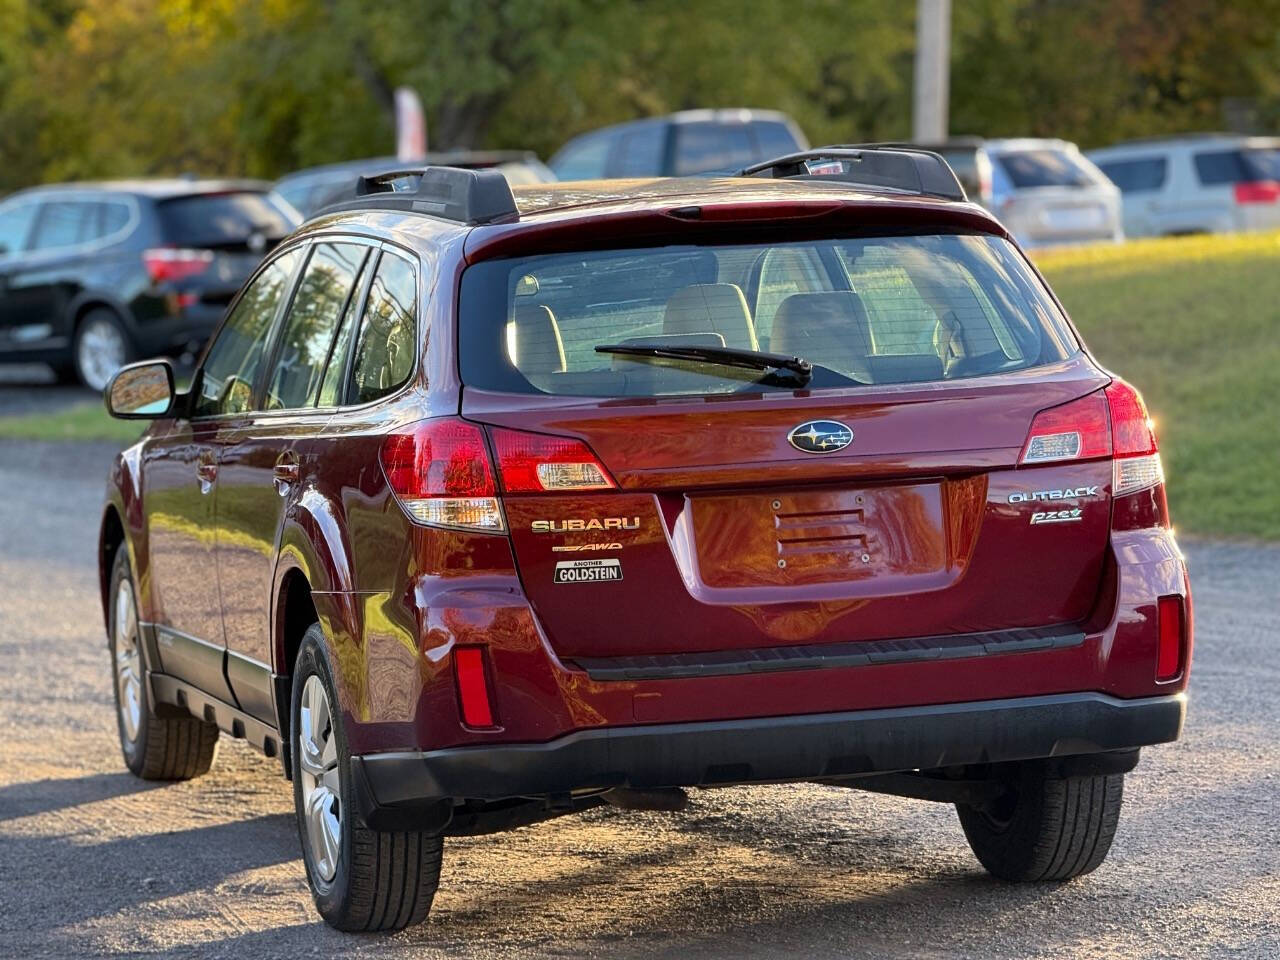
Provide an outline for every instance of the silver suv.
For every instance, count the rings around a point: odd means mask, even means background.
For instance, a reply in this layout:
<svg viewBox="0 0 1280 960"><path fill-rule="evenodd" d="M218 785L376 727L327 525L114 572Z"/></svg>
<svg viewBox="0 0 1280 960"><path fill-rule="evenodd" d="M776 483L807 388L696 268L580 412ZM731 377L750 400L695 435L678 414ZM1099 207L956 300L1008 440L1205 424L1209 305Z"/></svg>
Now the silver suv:
<svg viewBox="0 0 1280 960"><path fill-rule="evenodd" d="M1226 134L1203 134L1135 141L1089 152L1089 156L1122 191L1124 230L1135 236L1280 229L1280 139Z"/></svg>

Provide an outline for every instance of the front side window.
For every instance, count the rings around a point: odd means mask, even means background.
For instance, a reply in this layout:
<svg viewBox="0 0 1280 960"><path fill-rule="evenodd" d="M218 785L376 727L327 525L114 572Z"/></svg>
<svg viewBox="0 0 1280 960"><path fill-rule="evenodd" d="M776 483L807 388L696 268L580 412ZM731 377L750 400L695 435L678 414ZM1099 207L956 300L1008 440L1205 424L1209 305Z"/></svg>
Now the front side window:
<svg viewBox="0 0 1280 960"><path fill-rule="evenodd" d="M28 201L14 203L0 207L0 258L19 253L27 248L27 243L39 206L37 202Z"/></svg>
<svg viewBox="0 0 1280 960"><path fill-rule="evenodd" d="M245 290L210 348L203 366L193 413L197 416L242 413L252 409L255 382L263 361L267 341L281 298L287 294L289 285L302 257L302 250L294 249L285 253L266 266Z"/></svg>
<svg viewBox="0 0 1280 960"><path fill-rule="evenodd" d="M415 271L406 259L384 252L371 282L358 338L352 373L352 403L361 404L374 401L390 394L405 384L412 372L416 353L418 299Z"/></svg>
<svg viewBox="0 0 1280 960"><path fill-rule="evenodd" d="M799 356L815 365L808 389L943 381L996 374L1059 361L1079 350L1074 337L1041 283L1009 241L989 235L935 235L841 238L806 242L664 247L535 256L477 263L464 272L459 305L460 366L464 383L478 388L517 393L588 396L671 396L795 389L762 371L695 360L634 354L655 347L724 348ZM743 293L759 283L754 305Z"/></svg>
<svg viewBox="0 0 1280 960"><path fill-rule="evenodd" d="M321 243L315 246L299 283L283 325L276 357L265 399L265 409L294 409L314 404L338 323L350 296L358 273L369 248L361 244Z"/></svg>

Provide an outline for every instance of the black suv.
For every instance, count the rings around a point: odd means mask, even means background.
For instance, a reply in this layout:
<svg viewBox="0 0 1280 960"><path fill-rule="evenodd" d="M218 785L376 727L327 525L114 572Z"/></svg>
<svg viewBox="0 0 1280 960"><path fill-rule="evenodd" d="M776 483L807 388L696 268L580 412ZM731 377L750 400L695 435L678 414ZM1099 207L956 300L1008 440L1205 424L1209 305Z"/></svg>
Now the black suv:
<svg viewBox="0 0 1280 960"><path fill-rule="evenodd" d="M43 362L52 365L62 379L78 379L91 388L101 390L118 368L137 356L197 350L214 328L228 303L260 261L263 254L297 226L297 214L262 182L176 179L59 185L21 191L0 202L0 362Z"/></svg>

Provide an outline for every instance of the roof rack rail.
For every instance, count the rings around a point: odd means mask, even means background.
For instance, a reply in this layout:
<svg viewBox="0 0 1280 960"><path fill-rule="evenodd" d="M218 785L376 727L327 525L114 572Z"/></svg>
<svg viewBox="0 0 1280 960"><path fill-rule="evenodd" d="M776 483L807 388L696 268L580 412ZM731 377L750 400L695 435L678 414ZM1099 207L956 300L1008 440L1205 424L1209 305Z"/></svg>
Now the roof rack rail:
<svg viewBox="0 0 1280 960"><path fill-rule="evenodd" d="M318 211L317 215L345 211L374 210L405 210L471 225L518 218L518 212L510 186L504 175L496 169L466 169L444 166L420 166L389 170L357 177L352 193Z"/></svg>
<svg viewBox="0 0 1280 960"><path fill-rule="evenodd" d="M737 172L736 176L839 181L961 201L968 199L954 172L943 157L931 151L903 146L841 144L801 151L749 166Z"/></svg>

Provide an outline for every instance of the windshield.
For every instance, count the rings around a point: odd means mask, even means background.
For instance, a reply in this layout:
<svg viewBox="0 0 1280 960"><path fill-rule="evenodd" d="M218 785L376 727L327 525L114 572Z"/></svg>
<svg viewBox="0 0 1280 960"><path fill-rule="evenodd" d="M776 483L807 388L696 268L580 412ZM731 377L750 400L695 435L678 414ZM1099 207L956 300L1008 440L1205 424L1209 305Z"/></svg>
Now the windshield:
<svg viewBox="0 0 1280 960"><path fill-rule="evenodd" d="M793 243L669 247L559 254L480 262L464 272L460 304L460 364L465 384L507 392L592 396L665 396L794 389L795 384L759 369L730 367L705 360L654 355L653 349L601 353L596 346L676 347L760 351L799 357L814 364L810 389L868 384L927 382L988 375L1061 360L1078 349L1070 331L1036 277L1009 242L986 234L849 238Z"/></svg>

